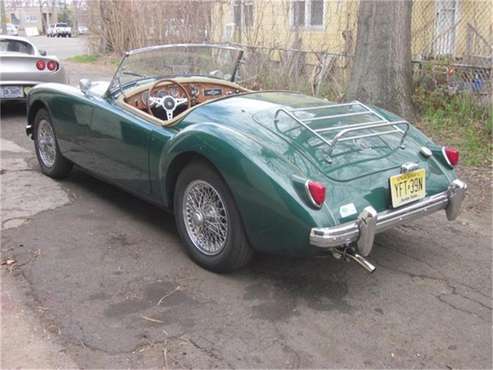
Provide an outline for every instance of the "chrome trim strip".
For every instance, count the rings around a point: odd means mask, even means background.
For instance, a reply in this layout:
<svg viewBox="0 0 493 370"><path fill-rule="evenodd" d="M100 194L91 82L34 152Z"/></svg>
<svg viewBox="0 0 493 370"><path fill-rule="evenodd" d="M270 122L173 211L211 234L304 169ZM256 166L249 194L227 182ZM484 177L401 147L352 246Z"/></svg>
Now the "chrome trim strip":
<svg viewBox="0 0 493 370"><path fill-rule="evenodd" d="M349 128L365 126L367 125L381 123L388 122L386 121L378 120L380 121L373 121L360 123L348 125L342 126L344 127L339 126L323 128L319 129L315 129L315 131L320 133L327 132L335 130L340 130L344 128Z"/></svg>
<svg viewBox="0 0 493 370"><path fill-rule="evenodd" d="M387 210L376 215L376 224L374 228L374 234L379 233L387 229L432 213L445 208L448 220L454 220L458 215L467 189L467 185L459 179L455 179L449 186L448 190L425 198L416 202L394 210ZM338 225L332 227L320 228L312 228L310 232L310 244L322 248L332 248L358 241L361 236L361 222L366 220L365 215L368 211L366 208L360 215L357 220ZM365 239L372 240L371 228L367 228L366 231ZM371 246L366 245L366 247L371 249Z"/></svg>
<svg viewBox="0 0 493 370"><path fill-rule="evenodd" d="M289 109L290 112L307 111L312 110L327 109L344 107L349 106L358 105L359 103L355 101L355 102L340 104L333 104L317 106L313 106L304 108Z"/></svg>
<svg viewBox="0 0 493 370"><path fill-rule="evenodd" d="M125 55L133 55L153 50L156 50L177 47L209 47L225 49L237 51L243 51L244 49L238 47L234 47L229 45L219 44L195 43L186 44L188 43L184 43L180 44L166 44L156 45L135 49L127 51Z"/></svg>
<svg viewBox="0 0 493 370"><path fill-rule="evenodd" d="M373 112L364 111L362 112L356 112L340 114L323 116L311 118L301 119L301 120L305 122L308 121L314 121L328 119L340 118L347 117L365 115L373 115Z"/></svg>
<svg viewBox="0 0 493 370"><path fill-rule="evenodd" d="M444 158L447 164L450 168L454 168L454 167L451 163L447 155L446 156L445 146L442 146L442 147L441 151Z"/></svg>
<svg viewBox="0 0 493 370"><path fill-rule="evenodd" d="M32 125L29 123L28 123L25 128L26 135L32 139Z"/></svg>
<svg viewBox="0 0 493 370"><path fill-rule="evenodd" d="M320 205L316 203L311 194L309 188L309 184L310 180L306 180L304 184L306 194L309 200L311 205L316 208L319 209L323 206L323 201Z"/></svg>
<svg viewBox="0 0 493 370"><path fill-rule="evenodd" d="M407 173L418 170L419 168L419 167L418 163L414 162L405 162L407 163L403 163L400 168L400 173L402 174Z"/></svg>
<svg viewBox="0 0 493 370"><path fill-rule="evenodd" d="M387 134L401 133L401 131L396 129L392 129L392 130L381 131L368 134L365 134L353 136L341 139L338 140L338 142L350 141L355 139L359 139L369 137L380 136L389 135Z"/></svg>
<svg viewBox="0 0 493 370"><path fill-rule="evenodd" d="M420 152L423 156L424 158L428 158L432 156L432 151L428 148L424 146L420 148Z"/></svg>

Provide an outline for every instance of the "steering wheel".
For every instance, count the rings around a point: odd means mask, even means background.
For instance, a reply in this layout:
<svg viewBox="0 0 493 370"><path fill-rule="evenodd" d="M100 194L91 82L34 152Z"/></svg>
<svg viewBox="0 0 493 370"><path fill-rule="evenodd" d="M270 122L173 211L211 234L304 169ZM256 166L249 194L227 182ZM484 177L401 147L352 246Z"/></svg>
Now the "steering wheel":
<svg viewBox="0 0 493 370"><path fill-rule="evenodd" d="M173 119L176 108L184 104L187 104L187 109L191 108L191 98L186 88L182 85L176 81L171 79L160 79L153 84L148 91L147 106L147 110L151 115L155 116L151 108L156 107L161 107L166 113L167 120ZM161 97L153 95L159 86L165 82L167 82L177 86L184 94L187 97L181 98L183 97L177 98L170 95L166 95Z"/></svg>

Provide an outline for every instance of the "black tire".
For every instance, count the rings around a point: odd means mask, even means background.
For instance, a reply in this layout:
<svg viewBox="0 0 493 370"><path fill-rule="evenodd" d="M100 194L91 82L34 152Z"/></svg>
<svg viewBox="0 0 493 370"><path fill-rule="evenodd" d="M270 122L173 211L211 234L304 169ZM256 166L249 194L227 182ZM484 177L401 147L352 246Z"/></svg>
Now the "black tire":
<svg viewBox="0 0 493 370"><path fill-rule="evenodd" d="M177 228L189 256L199 265L208 270L215 272L230 272L238 269L246 265L251 259L253 255L253 251L247 240L240 216L231 192L221 177L211 165L205 161L195 161L187 165L179 175L175 188L174 205L175 216ZM191 183L197 181L204 182L213 187L216 192L218 193L226 211L226 217L228 225L224 245L218 254L209 255L201 251L194 243L191 238L187 229L183 208L186 189Z"/></svg>
<svg viewBox="0 0 493 370"><path fill-rule="evenodd" d="M60 151L49 113L46 109L40 109L37 113L35 117L33 129L33 135L36 155L42 172L46 175L53 178L64 178L69 174L73 166L73 163L63 157ZM50 126L53 133L55 145L55 151L54 162L52 165L48 165L43 159L40 153L40 149L38 131L39 126L42 121L46 122Z"/></svg>

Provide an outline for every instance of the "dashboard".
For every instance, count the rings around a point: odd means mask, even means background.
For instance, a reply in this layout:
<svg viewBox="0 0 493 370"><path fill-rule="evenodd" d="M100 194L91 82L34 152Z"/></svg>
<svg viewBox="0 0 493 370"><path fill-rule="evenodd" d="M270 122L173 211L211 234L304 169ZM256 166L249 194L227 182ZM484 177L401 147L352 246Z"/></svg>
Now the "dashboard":
<svg viewBox="0 0 493 370"><path fill-rule="evenodd" d="M203 103L209 100L211 100L226 96L233 95L248 91L248 90L227 84L207 82L181 82L181 84L187 91L191 99L191 106ZM182 90L174 84L164 83L153 92L153 96L162 97L169 95L173 96L175 98L185 98L186 96ZM149 90L148 88L131 95L125 99L126 103L131 105L140 110L146 111Z"/></svg>

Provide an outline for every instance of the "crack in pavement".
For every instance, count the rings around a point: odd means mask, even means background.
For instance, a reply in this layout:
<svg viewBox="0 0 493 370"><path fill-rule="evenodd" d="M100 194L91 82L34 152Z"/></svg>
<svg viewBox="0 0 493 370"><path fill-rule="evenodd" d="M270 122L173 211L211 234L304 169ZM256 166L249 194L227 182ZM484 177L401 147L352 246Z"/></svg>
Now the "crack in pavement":
<svg viewBox="0 0 493 370"><path fill-rule="evenodd" d="M437 295L432 295L436 298L441 302L447 305L456 310L473 315L478 318L482 321L486 322L490 322L479 314L465 309L462 309L447 301L442 297L448 295L455 295L477 304L485 308L491 312L492 308L472 298L457 292L457 287L453 285L445 278L439 278L426 275L422 274L416 274L394 268L393 268L381 263L377 263L378 266L393 272L405 275L411 278L418 278L444 283L445 285L450 291L449 293L441 293Z"/></svg>
<svg viewBox="0 0 493 370"><path fill-rule="evenodd" d="M489 300L491 300L492 297L485 294L476 288L462 282L456 280L450 277L446 277L441 271L437 270L434 266L429 263L414 256L407 254L401 250L397 250L382 244L378 243L379 248L383 248L395 253L400 254L413 260L417 262L421 263L425 265L438 274L441 277L434 277L429 275L423 274L418 274L411 272L403 270L387 267L387 269L407 275L411 277L417 277L425 279L430 279L438 281L444 281L452 287L451 283L465 287ZM486 308L492 309L492 307L488 307Z"/></svg>
<svg viewBox="0 0 493 370"><path fill-rule="evenodd" d="M232 369L235 367L221 356L222 355L215 353L218 351L215 351L214 346L211 346L211 348L207 348L198 344L198 343L190 338L188 338L188 342L190 342L193 346L201 351L211 358L222 362L226 364L228 368ZM206 339L207 338L201 337L199 338L201 338L208 342L211 342Z"/></svg>

